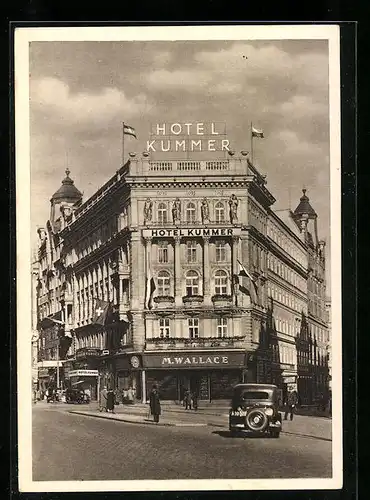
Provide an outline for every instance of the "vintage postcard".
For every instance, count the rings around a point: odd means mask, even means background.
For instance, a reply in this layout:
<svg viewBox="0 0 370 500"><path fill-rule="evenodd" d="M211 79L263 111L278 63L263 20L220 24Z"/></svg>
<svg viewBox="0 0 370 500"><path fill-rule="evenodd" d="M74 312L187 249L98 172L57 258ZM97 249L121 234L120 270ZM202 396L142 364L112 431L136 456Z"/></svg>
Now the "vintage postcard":
<svg viewBox="0 0 370 500"><path fill-rule="evenodd" d="M17 28L15 32L15 98L16 144L18 406L19 484L20 492L91 491L337 489L342 487L341 258L341 201L339 27L334 25L232 26L61 28Z"/></svg>

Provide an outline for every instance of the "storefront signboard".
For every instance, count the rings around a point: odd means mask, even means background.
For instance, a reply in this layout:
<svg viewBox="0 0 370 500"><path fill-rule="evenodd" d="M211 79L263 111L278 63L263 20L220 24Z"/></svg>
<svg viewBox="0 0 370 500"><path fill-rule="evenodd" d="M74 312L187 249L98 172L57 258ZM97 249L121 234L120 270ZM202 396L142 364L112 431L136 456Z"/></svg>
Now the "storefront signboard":
<svg viewBox="0 0 370 500"><path fill-rule="evenodd" d="M79 359L89 357L93 357L100 356L101 354L101 350L98 348L82 348L76 351L76 359Z"/></svg>
<svg viewBox="0 0 370 500"><path fill-rule="evenodd" d="M230 236L237 236L241 234L241 228L223 227L219 227L217 228L177 228L179 229L164 228L147 230L143 230L143 237L194 237L198 236L202 237L223 236L225 237Z"/></svg>
<svg viewBox="0 0 370 500"><path fill-rule="evenodd" d="M68 374L69 378L74 377L94 376L99 376L99 374L98 370L88 370L82 369L80 370L72 370L68 372Z"/></svg>
<svg viewBox="0 0 370 500"><path fill-rule="evenodd" d="M245 366L245 352L220 352L222 353L208 352L197 353L191 352L166 353L161 354L151 354L143 355L143 367L148 368L177 369L178 368L209 368L209 367L218 369L233 368L240 368Z"/></svg>

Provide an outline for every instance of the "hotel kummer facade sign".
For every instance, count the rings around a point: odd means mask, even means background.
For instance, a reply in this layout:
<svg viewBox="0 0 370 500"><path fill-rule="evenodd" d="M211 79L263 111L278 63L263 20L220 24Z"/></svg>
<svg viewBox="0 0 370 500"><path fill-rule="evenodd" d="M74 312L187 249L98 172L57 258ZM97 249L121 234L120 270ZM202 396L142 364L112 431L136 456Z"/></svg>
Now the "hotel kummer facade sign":
<svg viewBox="0 0 370 500"><path fill-rule="evenodd" d="M221 228L186 228L166 229L164 228L148 230L143 230L143 237L192 237L197 236L201 237L208 236L210 237L215 236L236 236L241 234L241 228L228 228L223 227Z"/></svg>
<svg viewBox="0 0 370 500"><path fill-rule="evenodd" d="M165 369L188 368L218 368L222 369L229 368L243 368L245 364L245 352L224 352L220 353L216 352L204 352L200 353L188 352L175 352L177 353L149 354L143 356L143 363L145 368L160 368Z"/></svg>
<svg viewBox="0 0 370 500"><path fill-rule="evenodd" d="M226 137L226 124L221 122L196 122L194 123L189 122L185 123L160 123L151 125L150 138L147 142L146 148L149 153L162 152L206 152L229 151L229 141Z"/></svg>

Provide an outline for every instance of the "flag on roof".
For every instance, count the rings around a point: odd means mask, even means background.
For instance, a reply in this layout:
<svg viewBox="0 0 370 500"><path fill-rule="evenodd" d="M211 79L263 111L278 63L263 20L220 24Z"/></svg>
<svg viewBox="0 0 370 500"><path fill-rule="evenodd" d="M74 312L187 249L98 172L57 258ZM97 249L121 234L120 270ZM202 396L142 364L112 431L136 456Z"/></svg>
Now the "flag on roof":
<svg viewBox="0 0 370 500"><path fill-rule="evenodd" d="M137 138L135 129L129 125L123 124L123 133L126 135L130 135L134 137L135 138Z"/></svg>
<svg viewBox="0 0 370 500"><path fill-rule="evenodd" d="M264 138L264 134L262 130L259 130L255 128L252 125L252 137L263 138Z"/></svg>

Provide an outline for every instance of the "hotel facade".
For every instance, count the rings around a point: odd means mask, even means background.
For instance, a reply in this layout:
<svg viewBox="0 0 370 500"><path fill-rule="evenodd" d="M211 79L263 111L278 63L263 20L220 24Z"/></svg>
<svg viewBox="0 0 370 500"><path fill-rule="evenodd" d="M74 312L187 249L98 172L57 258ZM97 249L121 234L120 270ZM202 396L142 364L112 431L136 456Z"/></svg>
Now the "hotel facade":
<svg viewBox="0 0 370 500"><path fill-rule="evenodd" d="M325 312L325 245L317 236L317 217L304 190L295 210L273 211L275 199L268 189L266 180L246 156L214 160L151 160L148 154L138 155L130 152L130 159L91 198L83 203L81 192L75 187L68 170L60 188L51 199L51 214L45 228L39 228L38 275L35 282L37 296L39 370L45 386L58 380L59 385L76 384L90 388L94 399L102 386L123 389L134 386L138 400L145 401L154 383L158 384L162 400L181 401L186 388L197 393L200 403L229 398L231 387L240 382L276 383L283 399L289 386L297 388L301 404L311 404L327 389L328 367L326 356L328 333ZM97 300L109 302L112 308L106 325L97 325L93 322ZM46 361L62 365L46 373L42 370ZM249 277L240 272L243 266Z"/></svg>

